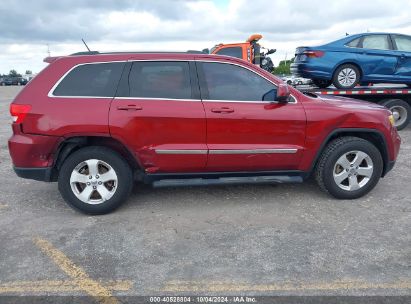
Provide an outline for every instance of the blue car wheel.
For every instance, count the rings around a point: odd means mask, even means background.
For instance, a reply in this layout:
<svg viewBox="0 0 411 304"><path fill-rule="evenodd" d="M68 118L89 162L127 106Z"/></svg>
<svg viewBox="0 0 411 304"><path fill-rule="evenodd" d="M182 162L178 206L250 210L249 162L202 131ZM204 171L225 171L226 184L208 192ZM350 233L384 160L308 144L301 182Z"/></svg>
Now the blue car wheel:
<svg viewBox="0 0 411 304"><path fill-rule="evenodd" d="M335 70L333 77L333 82L334 86L340 89L350 89L355 87L360 81L360 73L359 69L355 66L351 64L343 64Z"/></svg>

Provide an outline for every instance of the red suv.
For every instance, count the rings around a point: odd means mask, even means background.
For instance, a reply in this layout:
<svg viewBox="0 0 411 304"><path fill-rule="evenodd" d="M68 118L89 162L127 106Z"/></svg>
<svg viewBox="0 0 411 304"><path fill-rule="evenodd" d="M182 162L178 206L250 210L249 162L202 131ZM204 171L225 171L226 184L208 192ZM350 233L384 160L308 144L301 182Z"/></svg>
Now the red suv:
<svg viewBox="0 0 411 304"><path fill-rule="evenodd" d="M390 112L385 107L340 97L327 97L301 92L286 85L278 78L256 66L236 58L192 53L92 53L48 59L49 65L20 92L11 105L13 135L9 141L9 148L16 174L21 177L45 181L58 181L58 187L64 199L72 206L86 213L99 214L110 212L127 199L135 181L161 186L234 183L246 183L301 182L313 174L322 189L339 199L353 199L368 193L394 165L400 146L400 140Z"/></svg>

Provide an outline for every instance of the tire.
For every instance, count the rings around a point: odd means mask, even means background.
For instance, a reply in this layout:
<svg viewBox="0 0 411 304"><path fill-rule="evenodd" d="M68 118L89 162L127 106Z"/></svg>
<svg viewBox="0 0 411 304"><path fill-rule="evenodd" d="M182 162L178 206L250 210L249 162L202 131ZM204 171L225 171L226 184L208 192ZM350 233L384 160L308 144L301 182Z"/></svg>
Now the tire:
<svg viewBox="0 0 411 304"><path fill-rule="evenodd" d="M312 81L314 84L315 85L320 88L325 88L329 87L332 83L332 81L328 80L317 79L313 79Z"/></svg>
<svg viewBox="0 0 411 304"><path fill-rule="evenodd" d="M290 80L286 80L288 81L286 82L288 85L292 85L294 83Z"/></svg>
<svg viewBox="0 0 411 304"><path fill-rule="evenodd" d="M341 137L334 140L328 144L321 155L316 167L315 176L317 182L321 189L338 199L356 199L366 194L373 189L378 182L382 174L383 168L383 161L380 152L373 144L366 140L355 137ZM356 160L361 161L362 158L362 162L356 162Z"/></svg>
<svg viewBox="0 0 411 304"><path fill-rule="evenodd" d="M341 89L350 89L355 87L360 81L360 72L357 66L350 64L343 64L335 70L332 81L335 87Z"/></svg>
<svg viewBox="0 0 411 304"><path fill-rule="evenodd" d="M395 125L397 129L397 130L401 130L405 128L409 124L411 117L411 106L406 102L400 99L390 99L388 100L382 101L381 104L382 105L388 108L393 114L395 121Z"/></svg>
<svg viewBox="0 0 411 304"><path fill-rule="evenodd" d="M93 215L106 214L116 209L127 199L131 192L133 185L133 174L129 165L119 154L108 148L97 146L91 146L77 150L67 157L62 166L59 173L58 184L59 191L66 202L72 207L84 213ZM91 167L94 173L91 179L89 173Z"/></svg>

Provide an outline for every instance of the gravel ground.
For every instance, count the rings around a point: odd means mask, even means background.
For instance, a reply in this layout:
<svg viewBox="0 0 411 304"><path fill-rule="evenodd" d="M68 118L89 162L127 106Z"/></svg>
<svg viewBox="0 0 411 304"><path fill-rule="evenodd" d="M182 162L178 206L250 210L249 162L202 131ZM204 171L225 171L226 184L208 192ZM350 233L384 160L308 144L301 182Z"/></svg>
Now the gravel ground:
<svg viewBox="0 0 411 304"><path fill-rule="evenodd" d="M16 87L0 87L0 172L0 294L50 294L93 295L87 287L63 289L61 281L74 279L100 282L101 288L115 295L214 294L285 295L411 295L411 156L411 127L400 132L403 142L399 158L395 167L370 194L360 199L349 201L336 200L321 192L312 180L302 184L278 185L255 185L153 189L148 186L137 185L128 202L115 212L106 216L90 217L79 213L66 206L59 194L56 184L20 179L13 172L7 146L7 140L11 133L8 109L10 101L20 88ZM41 282L47 285L43 290L33 290L32 283L22 284L26 281ZM21 284L17 291L5 288L11 284ZM49 285L55 280L60 280L54 290ZM113 281L123 287L106 287Z"/></svg>

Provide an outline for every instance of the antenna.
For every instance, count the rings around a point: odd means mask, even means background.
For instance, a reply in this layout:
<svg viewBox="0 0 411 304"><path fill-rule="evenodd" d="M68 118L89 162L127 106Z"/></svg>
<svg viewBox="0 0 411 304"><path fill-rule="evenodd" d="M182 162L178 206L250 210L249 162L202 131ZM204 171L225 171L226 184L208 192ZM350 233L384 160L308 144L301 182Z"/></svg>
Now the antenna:
<svg viewBox="0 0 411 304"><path fill-rule="evenodd" d="M91 52L91 51L86 43L83 38L81 39L84 44L89 52Z"/></svg>

